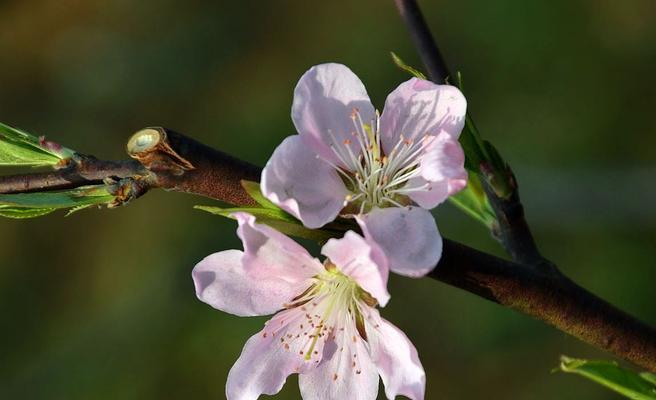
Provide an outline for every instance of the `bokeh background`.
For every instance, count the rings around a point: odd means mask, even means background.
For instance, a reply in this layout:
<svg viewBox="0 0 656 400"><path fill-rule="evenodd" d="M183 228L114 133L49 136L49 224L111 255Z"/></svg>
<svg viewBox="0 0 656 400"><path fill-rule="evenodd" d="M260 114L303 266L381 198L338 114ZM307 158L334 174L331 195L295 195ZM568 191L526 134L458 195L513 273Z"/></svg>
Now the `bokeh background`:
<svg viewBox="0 0 656 400"><path fill-rule="evenodd" d="M335 60L349 65L363 79L375 104L381 108L387 93L407 77L390 62L389 51L395 51L410 64L421 65L391 1L174 1L7 0L0 2L0 120L61 142L78 151L110 159L125 159L124 144L131 133L150 124L168 126L251 162L263 164L277 144L294 130L289 116L293 88L300 75L313 64ZM452 69L462 71L471 112L484 136L494 142L516 171L529 218L542 250L574 279L611 302L649 322L656 324L656 190L654 186L656 171L656 4L652 0L456 1L422 1L426 15ZM238 247L233 222L191 209L194 204L214 204L211 200L157 190L124 208L113 210L85 210L65 219L61 213L34 220L0 220L0 399L223 399L226 375L246 339L261 328L264 318L242 319L216 311L195 299L190 272L195 263L211 252ZM418 347L428 376L427 399L614 399L619 397L577 377L550 373L560 356L611 358L603 353L537 321L429 279L391 277L392 302L381 313L403 329ZM501 250L484 229L447 204L435 211L444 235L498 255ZM278 399L299 399L296 378L290 378Z"/></svg>

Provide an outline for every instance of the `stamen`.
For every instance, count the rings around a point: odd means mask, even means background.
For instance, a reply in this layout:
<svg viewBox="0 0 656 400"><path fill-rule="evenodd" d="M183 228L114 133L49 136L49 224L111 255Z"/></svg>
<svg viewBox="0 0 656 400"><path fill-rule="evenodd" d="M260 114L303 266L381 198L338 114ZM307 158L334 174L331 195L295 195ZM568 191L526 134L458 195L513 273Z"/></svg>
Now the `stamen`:
<svg viewBox="0 0 656 400"><path fill-rule="evenodd" d="M350 138L338 138L334 132L328 130L328 134L332 141L330 147L341 166L329 161L325 161L332 167L336 169L352 193L346 196L343 203L345 208L349 203L359 206L360 214L377 206L385 207L390 205L402 207L407 201L404 197L411 193L423 190L430 190L429 186L424 185L407 187L408 182L420 174L419 167L421 160L421 156L434 137L427 134L417 138L409 138L402 134L389 152L384 152L381 145L382 141L380 133L380 114L376 109L375 116L368 125L363 122L362 116L356 107L350 113L354 130L349 132Z"/></svg>

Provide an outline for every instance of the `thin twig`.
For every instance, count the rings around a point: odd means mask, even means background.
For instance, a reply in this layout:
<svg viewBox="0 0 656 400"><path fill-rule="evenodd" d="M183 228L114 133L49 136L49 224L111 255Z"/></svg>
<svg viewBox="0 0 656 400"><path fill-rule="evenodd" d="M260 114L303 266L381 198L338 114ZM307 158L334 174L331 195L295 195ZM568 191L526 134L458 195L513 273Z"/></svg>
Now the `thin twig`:
<svg viewBox="0 0 656 400"><path fill-rule="evenodd" d="M418 5L415 0L395 0L395 3L402 18L409 29L412 40L426 68L429 78L433 81L439 83L444 83L451 75L444 59L432 36L429 28L424 18Z"/></svg>
<svg viewBox="0 0 656 400"><path fill-rule="evenodd" d="M0 176L0 194L25 193L40 191L45 191L71 189L82 186L101 183L106 178L120 178L132 177L146 173L144 167L139 163L133 160L117 161L104 161L88 156L78 156L76 161L72 161L68 166L55 171L5 176Z"/></svg>
<svg viewBox="0 0 656 400"><path fill-rule="evenodd" d="M545 271L553 271L553 264L541 255L525 218L524 209L520 201L517 183L511 170L508 166L505 171L496 171L500 177L507 181L508 185L512 189L512 193L505 198L498 196L490 186L485 171L479 171L479 175L491 205L497 217L495 236L516 262ZM397 8L408 29L413 42L427 70L429 78L436 83L443 83L451 76L445 60L438 47L424 18L416 0L394 0ZM486 164L481 168L488 168Z"/></svg>

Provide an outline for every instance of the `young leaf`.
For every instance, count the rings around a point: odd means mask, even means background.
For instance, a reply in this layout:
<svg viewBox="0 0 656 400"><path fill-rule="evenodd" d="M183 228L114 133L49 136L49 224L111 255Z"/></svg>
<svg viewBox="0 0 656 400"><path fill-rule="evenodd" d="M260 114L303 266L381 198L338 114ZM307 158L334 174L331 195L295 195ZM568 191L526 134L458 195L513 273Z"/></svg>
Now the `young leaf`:
<svg viewBox="0 0 656 400"><path fill-rule="evenodd" d="M477 174L469 172L468 183L464 190L448 198L452 203L467 214L483 224L490 230L493 224L496 220L496 217L483 190L480 180Z"/></svg>
<svg viewBox="0 0 656 400"><path fill-rule="evenodd" d="M279 209L279 207L273 203L264 196L261 191L260 184L256 182L246 180L242 180L241 183L242 186L251 197L259 204L264 208L273 209Z"/></svg>
<svg viewBox="0 0 656 400"><path fill-rule="evenodd" d="M643 372L639 374L642 378L650 382L654 385L656 386L656 374L655 374L648 372Z"/></svg>
<svg viewBox="0 0 656 400"><path fill-rule="evenodd" d="M0 216L3 217L17 219L23 219L39 217L50 213L56 210L55 208L31 208L15 207L4 205L0 205Z"/></svg>
<svg viewBox="0 0 656 400"><path fill-rule="evenodd" d="M628 398L635 400L656 400L656 381L653 374L647 373L639 374L630 370L620 367L616 362L575 359L562 356L559 369L564 372L578 374L598 383Z"/></svg>
<svg viewBox="0 0 656 400"><path fill-rule="evenodd" d="M233 208L226 208L207 206L195 206L194 208L225 217L231 218L231 214L238 212L245 212L254 216L257 222L270 226L275 229L288 235L322 242L334 237L341 237L345 231L341 229L341 226L336 224L332 227L330 226L319 229L310 229L303 226L301 222L292 216L279 209L273 209L253 207Z"/></svg>
<svg viewBox="0 0 656 400"><path fill-rule="evenodd" d="M417 69L410 66L405 63L398 55L393 52L390 52L392 59L396 66L412 75L417 78L426 80L427 76Z"/></svg>
<svg viewBox="0 0 656 400"><path fill-rule="evenodd" d="M73 209L73 212L87 206L102 204L107 204L113 201L115 196L110 193L108 187L104 185L98 185L94 186L87 186L65 191L10 194L0 194L0 216L15 218L31 218L45 215L58 209Z"/></svg>
<svg viewBox="0 0 656 400"><path fill-rule="evenodd" d="M71 150L54 143L36 137L25 132L7 125L0 123L0 166L52 166L58 164L62 160L73 157L75 153Z"/></svg>

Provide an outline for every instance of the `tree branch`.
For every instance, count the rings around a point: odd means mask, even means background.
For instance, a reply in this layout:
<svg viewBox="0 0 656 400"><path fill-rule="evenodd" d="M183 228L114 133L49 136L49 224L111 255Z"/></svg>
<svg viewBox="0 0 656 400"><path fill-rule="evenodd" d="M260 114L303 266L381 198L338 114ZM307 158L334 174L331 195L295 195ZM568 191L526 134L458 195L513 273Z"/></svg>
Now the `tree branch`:
<svg viewBox="0 0 656 400"><path fill-rule="evenodd" d="M652 371L656 371L656 330L623 312L579 286L558 272L528 268L524 265L504 260L449 240L445 240L442 258L436 268L429 276L434 279L462 289L543 321L571 335ZM240 183L242 179L259 180L260 168L225 155L178 134L166 131L175 140L170 142L172 149L179 154L183 154L191 163L195 158L203 163L194 166L193 175L209 177L210 181L202 181L192 177L187 181L184 173L176 178L176 182L186 182L169 187L175 190L197 193L219 200L238 205L249 205L253 202L243 190ZM195 155L188 150L201 145L202 152L213 156L209 157Z"/></svg>
<svg viewBox="0 0 656 400"><path fill-rule="evenodd" d="M653 372L656 372L656 329L638 320L591 293L560 273L529 268L523 265L501 259L449 240L445 240L442 258L430 275L434 279L465 290L542 321L587 343L602 349Z"/></svg>
<svg viewBox="0 0 656 400"><path fill-rule="evenodd" d="M5 176L0 176L0 194L27 193L38 191L59 190L70 189L85 185L100 184L106 178L124 178L145 174L146 170L139 162L131 160L123 161L107 161L99 160L94 157L79 155L75 160L71 160L68 165L55 171L28 174Z"/></svg>
<svg viewBox="0 0 656 400"><path fill-rule="evenodd" d="M499 196L493 189L488 181L486 171L479 171L479 175L491 205L497 217L498 226L494 233L510 256L517 262L546 271L553 270L553 264L541 255L535 242L525 218L524 209L520 201L517 183L510 167L506 165L503 171L493 171L497 178L503 179L507 187L513 191L506 196ZM427 70L429 78L436 83L446 82L448 78L453 78L424 18L416 0L394 0L397 8L409 31L412 40ZM492 167L489 165L484 165L481 169Z"/></svg>
<svg viewBox="0 0 656 400"><path fill-rule="evenodd" d="M426 68L429 77L433 82L441 83L446 82L451 75L447 65L432 36L429 28L418 5L415 0L394 0L398 10L408 29L412 40L422 61Z"/></svg>
<svg viewBox="0 0 656 400"><path fill-rule="evenodd" d="M474 294L543 321L583 341L608 351L656 373L656 330L623 312L579 286L558 272L534 269L478 251L445 238L442 258L429 277ZM241 186L241 179L259 181L261 168L230 156L178 133L162 128L148 128L134 134L127 145L128 153L138 161L107 162L89 158L89 162L78 175L100 181L119 175L135 178L148 189L155 188L198 194L217 200L237 205L253 205L254 202ZM8 182L21 181L26 190L33 191L44 182L42 173L13 177L0 177L0 188L11 186ZM70 171L60 170L53 172L49 182L68 182ZM20 188L11 187L12 192L20 192ZM46 189L54 188L45 184Z"/></svg>
<svg viewBox="0 0 656 400"><path fill-rule="evenodd" d="M158 127L152 127L140 131L134 134L128 143L127 150L129 155L142 163L145 168L151 172L151 187L157 187L175 191L197 194L233 204L250 205L256 204L241 185L241 180L259 181L261 169L249 163L240 160L173 131Z"/></svg>
<svg viewBox="0 0 656 400"><path fill-rule="evenodd" d="M520 264L505 261L451 241L445 240L443 256L437 268L431 273L431 277L539 319L590 344L597 346L652 371L656 371L656 330L621 311L576 284L565 276L539 252L525 217L514 175L509 167L505 165L505 170L495 172L504 178L511 191L508 196L500 196L494 191L485 175L491 171L480 171L481 180L498 222L495 234L511 257ZM451 76L445 61L432 36L416 0L394 0L397 8L409 31L410 35L431 79L435 82L444 82Z"/></svg>

